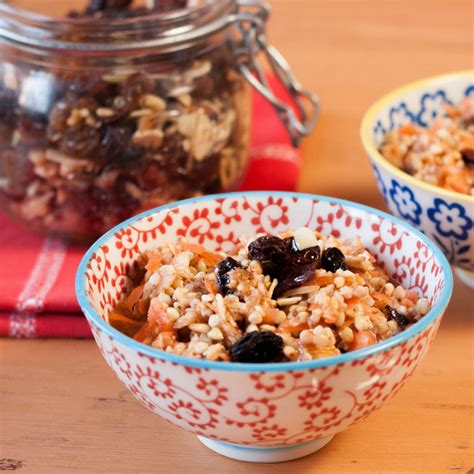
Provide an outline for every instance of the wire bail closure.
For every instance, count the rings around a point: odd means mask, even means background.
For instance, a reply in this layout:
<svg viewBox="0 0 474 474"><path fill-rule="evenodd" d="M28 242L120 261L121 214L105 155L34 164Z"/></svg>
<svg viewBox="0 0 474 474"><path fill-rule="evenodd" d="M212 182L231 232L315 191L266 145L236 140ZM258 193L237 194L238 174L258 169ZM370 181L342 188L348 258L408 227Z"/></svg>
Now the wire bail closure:
<svg viewBox="0 0 474 474"><path fill-rule="evenodd" d="M265 25L270 13L270 7L265 3L258 0L237 0L238 12L232 16L237 28L237 35L234 53L237 68L247 81L272 104L286 127L294 147L299 146L303 137L309 135L316 125L320 109L320 102L318 97L313 93L303 88L292 72L288 63L279 51L267 41ZM257 56L260 52L264 53L273 71L279 80L285 87L296 105L297 113L289 105L278 98L271 88L265 76L262 65ZM309 104L309 111L305 106L305 101Z"/></svg>

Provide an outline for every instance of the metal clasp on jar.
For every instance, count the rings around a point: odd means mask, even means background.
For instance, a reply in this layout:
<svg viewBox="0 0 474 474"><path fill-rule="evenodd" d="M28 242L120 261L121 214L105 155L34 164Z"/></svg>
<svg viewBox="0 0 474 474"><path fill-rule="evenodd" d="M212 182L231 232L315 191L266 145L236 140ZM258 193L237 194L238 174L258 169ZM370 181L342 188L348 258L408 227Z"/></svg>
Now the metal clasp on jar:
<svg viewBox="0 0 474 474"><path fill-rule="evenodd" d="M264 2L257 0L237 0L238 10L232 17L232 22L236 24L236 33L234 53L237 68L249 83L273 105L289 133L293 146L298 146L303 138L313 130L319 116L320 102L315 94L303 88L294 76L288 63L278 50L267 41L265 25L270 13L270 7ZM273 71L289 93L295 104L298 113L288 104L278 98L267 81L261 62L257 57L260 52L264 53Z"/></svg>

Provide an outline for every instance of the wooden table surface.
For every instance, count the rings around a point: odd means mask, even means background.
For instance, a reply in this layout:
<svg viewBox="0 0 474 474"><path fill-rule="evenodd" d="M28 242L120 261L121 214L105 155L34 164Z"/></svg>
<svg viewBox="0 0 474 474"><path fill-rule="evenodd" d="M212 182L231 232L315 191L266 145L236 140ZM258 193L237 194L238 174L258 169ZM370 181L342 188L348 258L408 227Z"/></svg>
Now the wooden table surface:
<svg viewBox="0 0 474 474"><path fill-rule="evenodd" d="M329 445L317 453L289 464L271 465L251 465L226 459L208 450L193 436L167 423L142 408L120 384L106 364L92 341L37 340L33 341L1 340L0 345L1 370L0 401L0 471L17 468L22 473L124 472L189 473L254 473L294 471L300 473L378 472L471 473L474 466L473 433L474 354L473 333L473 292L456 281L454 295L438 335L426 359L398 395L365 421L336 436ZM336 196L383 208L358 137L359 121L369 104L390 89L418 78L473 66L473 3L466 1L426 1L274 0L270 36L288 59L303 84L317 92L322 100L322 115L316 131L304 145L305 165L299 190Z"/></svg>

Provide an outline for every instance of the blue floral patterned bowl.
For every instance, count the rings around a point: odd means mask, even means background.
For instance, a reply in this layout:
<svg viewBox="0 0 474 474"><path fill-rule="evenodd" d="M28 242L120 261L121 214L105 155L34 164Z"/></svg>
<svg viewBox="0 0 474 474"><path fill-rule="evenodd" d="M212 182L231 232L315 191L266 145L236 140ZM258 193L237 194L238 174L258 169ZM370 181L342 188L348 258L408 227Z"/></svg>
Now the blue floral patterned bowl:
<svg viewBox="0 0 474 474"><path fill-rule="evenodd" d="M455 104L461 101L463 97L474 94L474 71L464 71L456 73L434 77L407 85L388 94L373 105L364 116L361 126L361 140L370 159L379 189L392 213L414 225L434 240L442 250L452 265L456 266L458 276L468 285L474 287L474 197L447 190L425 182L406 173L387 161L378 151L385 133L394 129L407 122L412 122L426 127L439 116L444 114L444 103Z"/></svg>

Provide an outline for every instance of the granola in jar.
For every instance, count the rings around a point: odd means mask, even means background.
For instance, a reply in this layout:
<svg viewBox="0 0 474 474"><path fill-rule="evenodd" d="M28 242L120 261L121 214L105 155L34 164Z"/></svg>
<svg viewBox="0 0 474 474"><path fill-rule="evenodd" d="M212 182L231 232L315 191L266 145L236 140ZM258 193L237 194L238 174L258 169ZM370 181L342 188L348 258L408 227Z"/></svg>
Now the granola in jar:
<svg viewBox="0 0 474 474"><path fill-rule="evenodd" d="M135 284L127 296L109 313L108 322L117 329L140 342L171 353L210 360L259 363L263 362L303 361L338 355L373 345L402 331L427 314L431 306L427 299L393 281L358 239L347 239L324 236L306 227L277 236L260 235L252 239L242 237L239 244L230 252L211 252L182 238L147 251L140 256L134 278Z"/></svg>
<svg viewBox="0 0 474 474"><path fill-rule="evenodd" d="M156 28L159 34L173 36L174 29L185 28L193 20L200 26L232 6L232 2L222 2L204 11L210 18L197 19L187 12L188 1L179 0L156 1L147 6L136 6L130 1L93 1L83 10L69 11L64 27L53 30L55 39L69 46L62 52L45 48L38 53L0 36L0 47L4 53L0 62L0 204L12 215L33 229L82 241L91 240L132 214L175 200L234 189L239 184L246 167L248 153L250 104L248 86L234 69L232 51L225 29L192 44L179 44L166 49L141 49L140 45L154 38L152 28ZM108 42L120 42L122 33L127 46L134 41L138 44L132 52L93 49L98 41L104 41L103 25L109 31ZM74 51L74 45L91 42L91 49L82 55ZM162 15L171 15L165 23Z"/></svg>

